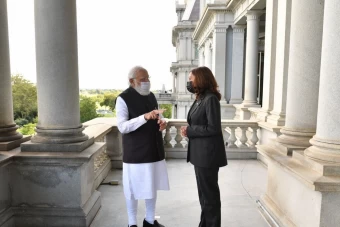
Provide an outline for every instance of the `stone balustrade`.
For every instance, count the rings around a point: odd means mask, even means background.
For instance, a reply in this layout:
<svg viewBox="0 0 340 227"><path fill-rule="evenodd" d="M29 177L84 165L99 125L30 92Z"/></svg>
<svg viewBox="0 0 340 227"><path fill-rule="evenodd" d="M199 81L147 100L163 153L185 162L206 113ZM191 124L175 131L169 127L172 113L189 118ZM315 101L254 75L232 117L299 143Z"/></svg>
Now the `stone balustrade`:
<svg viewBox="0 0 340 227"><path fill-rule="evenodd" d="M257 153L256 146L259 140L257 132L259 128L257 121L253 120L222 120L223 136L226 148L228 159L257 159ZM97 118L85 123L84 124L86 133L90 136L94 136L96 142L106 142L107 146L105 150L105 154L100 154L95 162L95 171L108 160L111 160L112 168L122 168L122 136L117 127L115 118ZM187 150L188 138L181 136L180 130L181 126L187 125L186 119L167 119L168 123L167 127L163 132L164 146L167 158L172 158L185 159L187 155Z"/></svg>
<svg viewBox="0 0 340 227"><path fill-rule="evenodd" d="M259 140L257 130L259 127L257 121L249 120L222 120L223 137L226 147L226 151L229 159L257 159L257 154L256 147L255 147ZM182 119L169 119L167 127L163 132L164 144L165 149L167 158L186 158L188 139L181 136L180 131L181 126L187 125L186 120Z"/></svg>

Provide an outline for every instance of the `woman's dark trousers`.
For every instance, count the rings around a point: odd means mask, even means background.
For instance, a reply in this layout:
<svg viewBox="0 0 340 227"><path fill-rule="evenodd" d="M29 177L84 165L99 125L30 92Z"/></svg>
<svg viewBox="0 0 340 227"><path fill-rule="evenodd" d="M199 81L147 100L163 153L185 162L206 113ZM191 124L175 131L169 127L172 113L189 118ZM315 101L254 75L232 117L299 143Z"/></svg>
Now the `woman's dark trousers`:
<svg viewBox="0 0 340 227"><path fill-rule="evenodd" d="M218 183L218 176L219 168L204 168L195 166L195 170L198 192L201 208L201 217L199 227L221 227L221 208L220 193Z"/></svg>

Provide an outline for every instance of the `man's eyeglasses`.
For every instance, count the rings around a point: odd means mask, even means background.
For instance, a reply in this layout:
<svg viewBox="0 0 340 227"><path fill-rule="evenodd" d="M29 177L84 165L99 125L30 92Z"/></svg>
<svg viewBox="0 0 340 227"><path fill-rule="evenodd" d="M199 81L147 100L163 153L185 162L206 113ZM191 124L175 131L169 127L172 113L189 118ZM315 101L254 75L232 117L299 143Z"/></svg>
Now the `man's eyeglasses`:
<svg viewBox="0 0 340 227"><path fill-rule="evenodd" d="M138 80L135 78L134 79L138 81L141 82L149 82L151 78L152 77L144 77L146 78L141 78Z"/></svg>

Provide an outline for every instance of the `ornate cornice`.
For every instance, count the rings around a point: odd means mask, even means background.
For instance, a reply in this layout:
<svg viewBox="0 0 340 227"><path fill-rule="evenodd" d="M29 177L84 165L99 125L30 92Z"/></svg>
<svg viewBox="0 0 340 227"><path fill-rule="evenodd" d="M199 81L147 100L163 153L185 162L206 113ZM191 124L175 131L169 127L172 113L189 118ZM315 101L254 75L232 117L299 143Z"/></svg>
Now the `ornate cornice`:
<svg viewBox="0 0 340 227"><path fill-rule="evenodd" d="M197 26L193 34L193 39L198 41L199 46L203 45L206 39L212 36L213 31L214 33L215 26L216 24L220 28L222 28L222 25L228 24L225 26L227 27L233 23L229 22L231 23L223 21L222 22L218 21L220 17L217 18L217 15L229 13L232 11L228 11L225 4L208 4L202 16L199 21L198 20Z"/></svg>

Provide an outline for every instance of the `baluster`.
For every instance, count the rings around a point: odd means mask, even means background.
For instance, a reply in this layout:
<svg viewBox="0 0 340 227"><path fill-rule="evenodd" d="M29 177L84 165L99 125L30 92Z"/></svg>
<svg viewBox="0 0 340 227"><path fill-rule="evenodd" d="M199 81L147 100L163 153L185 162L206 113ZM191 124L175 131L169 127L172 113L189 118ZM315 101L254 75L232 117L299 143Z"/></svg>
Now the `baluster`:
<svg viewBox="0 0 340 227"><path fill-rule="evenodd" d="M170 130L171 140L170 142L173 148L174 146L176 143L176 142L175 138L177 134L177 130L176 130L175 126L171 126Z"/></svg>
<svg viewBox="0 0 340 227"><path fill-rule="evenodd" d="M229 138L228 139L228 148L237 148L237 146L235 144L236 140L237 140L235 135L235 131L236 127L229 127L231 131L230 134Z"/></svg>
<svg viewBox="0 0 340 227"><path fill-rule="evenodd" d="M242 135L240 139L241 145L240 143L239 148L247 148L248 146L246 144L247 140L246 131L248 127L240 127L242 131Z"/></svg>
<svg viewBox="0 0 340 227"><path fill-rule="evenodd" d="M171 126L169 125L168 124L165 131L164 142L164 147L167 148L172 148L172 146L170 142L172 139L171 135L170 134L170 130Z"/></svg>
<svg viewBox="0 0 340 227"><path fill-rule="evenodd" d="M226 128L223 129L224 126L222 126L222 131L223 139L225 146L228 146L228 137L227 139L228 131L227 133Z"/></svg>
<svg viewBox="0 0 340 227"><path fill-rule="evenodd" d="M177 148L183 148L183 145L181 144L182 138L181 133L181 129L180 131L181 126L175 126L177 134L176 132L176 134L175 139L176 143L174 147Z"/></svg>
<svg viewBox="0 0 340 227"><path fill-rule="evenodd" d="M252 135L250 148L255 148L256 145L259 140L258 136L257 135L257 131L258 127L254 127L256 126L252 127L251 127L253 132Z"/></svg>
<svg viewBox="0 0 340 227"><path fill-rule="evenodd" d="M190 140L186 137L183 137L181 143L184 149L185 148L186 148L188 144L188 140Z"/></svg>

